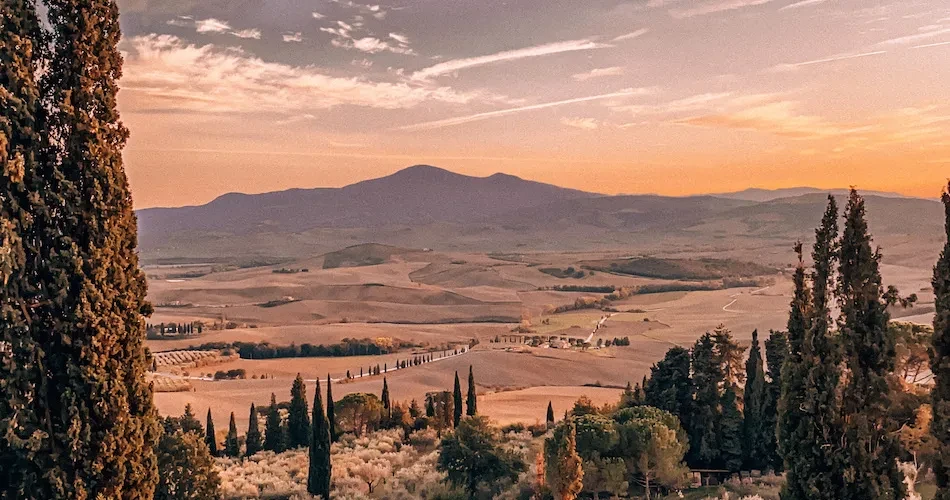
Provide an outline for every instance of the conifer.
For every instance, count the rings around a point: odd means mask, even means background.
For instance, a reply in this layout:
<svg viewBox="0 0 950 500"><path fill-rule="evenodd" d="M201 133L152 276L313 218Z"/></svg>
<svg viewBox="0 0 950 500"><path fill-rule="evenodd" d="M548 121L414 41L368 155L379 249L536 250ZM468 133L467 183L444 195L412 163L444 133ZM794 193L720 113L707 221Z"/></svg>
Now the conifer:
<svg viewBox="0 0 950 500"><path fill-rule="evenodd" d="M330 489L332 468L330 457L331 440L329 424L323 406L320 383L317 379L312 414L312 429L310 433L311 440L309 444L309 468L307 484L307 489L310 494L326 499L330 499Z"/></svg>
<svg viewBox="0 0 950 500"><path fill-rule="evenodd" d="M763 411L763 431L768 460L767 467L776 472L784 471L784 465L777 443L778 421L778 404L782 389L781 369L788 351L787 335L780 331L771 331L769 338L765 341L766 361L768 372L768 381L766 385L766 398Z"/></svg>
<svg viewBox="0 0 950 500"><path fill-rule="evenodd" d="M272 393L270 407L267 416L265 425L264 450L271 451L277 453L285 451L285 438L282 421L275 394Z"/></svg>
<svg viewBox="0 0 950 500"><path fill-rule="evenodd" d="M934 376L934 386L931 392L933 412L932 432L938 443L935 463L933 467L938 487L937 500L950 500L950 182L941 198L945 212L945 226L944 247L934 268L932 283L935 299L935 307L933 345L931 360L931 370Z"/></svg>
<svg viewBox="0 0 950 500"><path fill-rule="evenodd" d="M240 456L240 447L234 413L231 412L228 432L226 436L225 445L225 455L229 457L235 458Z"/></svg>
<svg viewBox="0 0 950 500"><path fill-rule="evenodd" d="M477 400L476 389L472 366L470 365L468 380L468 389L466 401L466 415L473 416L477 414Z"/></svg>
<svg viewBox="0 0 950 500"><path fill-rule="evenodd" d="M744 462L747 468L760 470L766 468L769 460L767 446L768 431L765 426L764 415L766 400L766 394L765 373L762 359L757 330L752 333L752 341L746 365L746 382L743 400L743 424Z"/></svg>
<svg viewBox="0 0 950 500"><path fill-rule="evenodd" d="M311 424L309 416L309 410L306 393L306 386L300 374L298 374L292 386L287 426L288 431L287 436L287 447L291 449L308 446L310 441L310 436Z"/></svg>
<svg viewBox="0 0 950 500"><path fill-rule="evenodd" d="M387 418L391 416L391 410L390 396L387 379L384 376L383 382L383 386L380 399L382 403L385 416Z"/></svg>
<svg viewBox="0 0 950 500"><path fill-rule="evenodd" d="M336 442L338 438L337 426L335 412L335 404L333 399L331 379L328 373L327 378L327 389L326 412L328 423L331 443Z"/></svg>
<svg viewBox="0 0 950 500"><path fill-rule="evenodd" d="M644 395L646 404L676 415L688 433L691 429L693 401L693 385L691 375L691 363L689 350L677 346L669 349L662 360L653 365L650 377L644 387Z"/></svg>
<svg viewBox="0 0 950 500"><path fill-rule="evenodd" d="M546 423L549 425L554 423L555 421L555 417L552 403L553 402L549 401L546 414Z"/></svg>
<svg viewBox="0 0 950 500"><path fill-rule="evenodd" d="M262 437L259 426L259 416L255 405L253 402L250 407L249 418L249 425L246 435L245 456L252 456L261 450L263 445L262 441Z"/></svg>
<svg viewBox="0 0 950 500"><path fill-rule="evenodd" d="M453 398L453 426L457 427L460 422L462 414L462 405L463 403L459 377L457 370L455 373Z"/></svg>
<svg viewBox="0 0 950 500"><path fill-rule="evenodd" d="M208 409L206 420L206 430L205 441L212 456L218 456L218 449L215 429L210 408Z"/></svg>

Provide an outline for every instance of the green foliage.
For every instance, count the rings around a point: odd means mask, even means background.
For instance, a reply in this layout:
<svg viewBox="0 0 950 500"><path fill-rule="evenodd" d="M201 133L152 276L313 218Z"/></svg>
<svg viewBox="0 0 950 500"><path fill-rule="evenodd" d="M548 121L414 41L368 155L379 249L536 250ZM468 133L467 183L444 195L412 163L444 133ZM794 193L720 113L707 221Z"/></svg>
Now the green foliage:
<svg viewBox="0 0 950 500"><path fill-rule="evenodd" d="M220 497L220 480L216 471L211 453L201 436L193 432L184 432L180 429L171 433L165 433L158 442L156 449L159 477L153 500L202 500Z"/></svg>
<svg viewBox="0 0 950 500"><path fill-rule="evenodd" d="M233 411L230 416L229 429L226 437L224 455L230 457L235 458L240 456L240 445Z"/></svg>
<svg viewBox="0 0 950 500"><path fill-rule="evenodd" d="M449 481L458 486L463 487L470 496L474 495L482 484L492 490L501 479L516 480L519 474L527 469L526 465L519 455L502 449L498 445L498 437L486 417L474 416L463 419L453 432L444 438L441 443L437 469L446 473Z"/></svg>
<svg viewBox="0 0 950 500"><path fill-rule="evenodd" d="M337 441L338 437L338 429L335 412L335 404L333 399L331 379L328 373L327 378L327 391L326 412L328 423L331 443Z"/></svg>
<svg viewBox="0 0 950 500"><path fill-rule="evenodd" d="M577 453L583 458L589 460L601 456L607 456L611 454L618 443L618 434L613 420L606 416L590 414L572 419L575 426L575 445Z"/></svg>
<svg viewBox="0 0 950 500"><path fill-rule="evenodd" d="M636 418L619 425L620 445L621 455L630 470L643 488L649 500L653 486L662 486L670 488L681 487L685 482L687 469L682 462L688 446L679 439L675 430L668 427L660 420L648 418Z"/></svg>
<svg viewBox="0 0 950 500"><path fill-rule="evenodd" d="M711 334L705 333L694 345L692 355L693 377L695 400L689 439L690 443L689 461L692 466L702 468L716 468L720 461L719 438L717 426L720 414L720 384L724 379L721 368L715 353L715 345Z"/></svg>
<svg viewBox="0 0 950 500"><path fill-rule="evenodd" d="M720 462L725 469L734 472L738 472L742 466L744 457L743 450L742 436L743 417L738 407L736 391L732 386L727 386L722 397L720 422L718 427L719 441Z"/></svg>
<svg viewBox="0 0 950 500"><path fill-rule="evenodd" d="M475 416L477 413L477 395L472 366L470 364L468 379L468 388L466 400L466 416Z"/></svg>
<svg viewBox="0 0 950 500"><path fill-rule="evenodd" d="M212 456L218 456L219 453L217 443L216 433L210 408L208 409L206 420L206 429L205 442Z"/></svg>
<svg viewBox="0 0 950 500"><path fill-rule="evenodd" d="M184 413L179 420L179 427L185 432L193 432L202 437L204 436L204 430L193 411L191 403L186 404Z"/></svg>
<svg viewBox="0 0 950 500"><path fill-rule="evenodd" d="M546 423L549 424L553 424L555 421L555 417L552 403L550 400L549 402L546 413Z"/></svg>
<svg viewBox="0 0 950 500"><path fill-rule="evenodd" d="M289 408L287 440L287 448L294 448L309 446L310 438L310 428L311 424L309 416L309 410L306 393L306 386L300 374L298 374L295 379L291 389L291 399Z"/></svg>
<svg viewBox="0 0 950 500"><path fill-rule="evenodd" d="M553 436L545 440L544 446L546 470L545 474L547 483L555 494L555 498L562 500L572 500L582 491L584 472L582 465L582 460L576 449L576 427L573 419L567 419L556 428Z"/></svg>
<svg viewBox="0 0 950 500"><path fill-rule="evenodd" d="M775 270L755 263L726 259L665 259L650 257L638 257L622 260L589 261L583 263L585 268L600 271L671 280L711 280L729 277L741 277L745 278L773 274Z"/></svg>
<svg viewBox="0 0 950 500"><path fill-rule="evenodd" d="M266 418L265 425L264 450L279 453L285 451L286 447L286 438L282 423L282 419L279 408L276 401L276 396L272 392L271 399L271 403Z"/></svg>
<svg viewBox="0 0 950 500"><path fill-rule="evenodd" d="M262 437L259 426L259 416L255 405L252 402L249 413L249 425L246 435L245 456L252 456L263 449Z"/></svg>
<svg viewBox="0 0 950 500"><path fill-rule="evenodd" d="M331 432L330 425L324 412L321 390L319 381L317 379L314 399L311 438L309 445L309 466L307 487L309 494L318 495L325 499L329 499L332 470L330 457L331 441ZM328 384L328 401L330 397Z"/></svg>
<svg viewBox="0 0 950 500"><path fill-rule="evenodd" d="M388 418L391 409L390 396L387 379L384 376L383 381L383 386L381 394L381 400L384 411L387 415L385 416Z"/></svg>
<svg viewBox="0 0 950 500"><path fill-rule="evenodd" d="M596 499L603 493L607 493L612 498L626 496L629 488L627 466L621 458L608 458L596 457L589 460L583 460L582 467L584 472L582 492L589 494Z"/></svg>
<svg viewBox="0 0 950 500"><path fill-rule="evenodd" d="M934 268L932 283L935 297L935 309L932 358L930 364L934 377L934 386L931 392L933 411L932 433L939 443L934 470L938 486L937 499L942 500L950 500L950 182L941 198L944 206L946 219L944 247Z"/></svg>
<svg viewBox="0 0 950 500"><path fill-rule="evenodd" d="M746 364L746 382L743 400L743 427L744 461L747 468L761 470L767 468L770 462L769 435L774 435L775 429L767 426L766 418L767 404L765 373L763 361L759 344L757 329L752 336L752 342Z"/></svg>
<svg viewBox="0 0 950 500"><path fill-rule="evenodd" d="M372 432L378 428L383 412L383 405L379 398L373 394L365 393L352 393L345 396L336 404L338 422L343 432L351 432L361 437L364 432Z"/></svg>
<svg viewBox="0 0 950 500"><path fill-rule="evenodd" d="M691 415L693 407L693 385L690 373L691 367L690 353L687 349L677 346L668 350L664 358L651 368L651 375L645 386L645 401L647 405L664 410L678 417L683 427L687 429L691 428Z"/></svg>
<svg viewBox="0 0 950 500"><path fill-rule="evenodd" d="M784 471L784 466L781 454L779 453L777 440L779 403L782 387L781 370L787 356L788 348L787 334L783 332L771 331L769 338L765 341L766 359L769 379L766 385L766 398L763 411L763 431L767 461L767 467L777 472Z"/></svg>
<svg viewBox="0 0 950 500"><path fill-rule="evenodd" d="M457 370L455 373L453 395L453 427L457 427L459 425L463 411L462 403L463 404L461 387Z"/></svg>

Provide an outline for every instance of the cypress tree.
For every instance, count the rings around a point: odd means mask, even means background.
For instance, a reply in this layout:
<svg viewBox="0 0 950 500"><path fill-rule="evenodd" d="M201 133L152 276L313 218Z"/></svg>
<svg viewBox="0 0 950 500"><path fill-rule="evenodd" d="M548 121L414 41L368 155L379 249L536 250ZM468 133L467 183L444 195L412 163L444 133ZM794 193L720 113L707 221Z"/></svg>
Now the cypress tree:
<svg viewBox="0 0 950 500"><path fill-rule="evenodd" d="M462 395L460 383L457 370L455 373L453 399L453 426L458 427L462 414Z"/></svg>
<svg viewBox="0 0 950 500"><path fill-rule="evenodd" d="M235 458L240 456L240 448L236 424L234 414L235 413L231 412L228 432L225 441L225 455L229 457Z"/></svg>
<svg viewBox="0 0 950 500"><path fill-rule="evenodd" d="M308 492L313 495L318 495L325 499L330 499L331 468L330 451L331 442L330 427L323 406L321 390L319 380L317 380L312 413L312 428L310 433L311 439L309 446L309 468L307 484Z"/></svg>
<svg viewBox="0 0 950 500"><path fill-rule="evenodd" d="M553 409L553 406L551 401L549 401L546 414L546 423L550 425L554 423L555 421L555 417Z"/></svg>
<svg viewBox="0 0 950 500"><path fill-rule="evenodd" d="M472 366L470 365L468 380L468 389L466 401L466 415L473 416L477 414L477 401L476 390Z"/></svg>
<svg viewBox="0 0 950 500"><path fill-rule="evenodd" d="M311 425L307 400L305 383L299 373L292 385L288 419L288 431L287 448L293 448L304 447L309 446Z"/></svg>
<svg viewBox="0 0 950 500"><path fill-rule="evenodd" d="M327 391L326 412L328 423L331 443L337 441L338 437L337 427L335 413L335 406L332 393L332 386L330 377L328 373L327 378Z"/></svg>
<svg viewBox="0 0 950 500"><path fill-rule="evenodd" d="M192 432L204 438L204 430L194 413L190 403L186 404L184 413L180 419L179 424L183 432Z"/></svg>
<svg viewBox="0 0 950 500"><path fill-rule="evenodd" d="M746 365L746 382L743 400L743 424L744 462L749 469L763 469L769 464L769 453L767 448L768 438L768 431L765 425L764 414L766 399L765 373L759 343L757 329L752 333L752 341Z"/></svg>
<svg viewBox="0 0 950 500"><path fill-rule="evenodd" d="M250 407L249 420L249 424L246 436L246 447L245 456L252 456L262 450L262 437L259 426L259 416L255 405L253 402Z"/></svg>
<svg viewBox="0 0 950 500"><path fill-rule="evenodd" d="M690 436L689 462L692 467L713 468L719 464L721 456L719 428L721 417L721 405L720 386L724 380L719 361L715 352L715 344L711 335L706 332L694 345L692 355L693 377L695 396L693 423Z"/></svg>
<svg viewBox="0 0 950 500"><path fill-rule="evenodd" d="M884 293L879 267L881 255L879 250L873 250L866 220L864 199L852 188L845 212L845 226L840 241L837 296L841 313L838 323L845 361L850 373L846 383L846 397L842 398L842 418L845 423L845 448L838 455L844 469L845 482L843 499L880 499L903 498L904 488L902 473L897 469L898 444L892 429L888 428L887 414L889 388L886 377L893 370L895 362L895 340L887 330L889 315L882 297Z"/></svg>
<svg viewBox="0 0 950 500"><path fill-rule="evenodd" d="M720 460L720 466L732 472L738 472L742 466L743 460L743 446L742 442L743 418L738 406L738 398L734 387L727 385L723 393L721 405L722 409L718 429Z"/></svg>
<svg viewBox="0 0 950 500"><path fill-rule="evenodd" d="M690 372L691 368L690 354L687 349L677 346L669 349L662 360L652 366L650 377L644 387L645 399L646 404L668 412L678 417L684 429L689 433L691 428L693 401L693 385Z"/></svg>
<svg viewBox="0 0 950 500"><path fill-rule="evenodd" d="M944 247L934 268L932 283L935 299L933 347L930 363L934 379L934 386L931 392L933 412L932 432L938 443L935 463L933 467L938 487L937 500L950 500L950 182L948 188L941 196L945 211L945 236Z"/></svg>
<svg viewBox="0 0 950 500"><path fill-rule="evenodd" d="M388 418L391 414L391 409L390 396L387 379L384 377L382 390L381 395L381 399L385 415Z"/></svg>
<svg viewBox="0 0 950 500"><path fill-rule="evenodd" d="M765 342L766 360L769 380L766 385L766 399L763 411L763 428L765 444L768 459L767 466L775 472L780 472L784 470L782 457L777 448L778 405L782 386L781 371L788 349L787 336L784 332L772 331L769 337Z"/></svg>
<svg viewBox="0 0 950 500"><path fill-rule="evenodd" d="M205 441L212 456L218 456L218 449L214 425L210 408L209 408L206 419L206 432Z"/></svg>
<svg viewBox="0 0 950 500"><path fill-rule="evenodd" d="M281 416L278 407L275 394L271 394L271 402L265 425L264 448L265 450L279 453L285 451L285 439Z"/></svg>

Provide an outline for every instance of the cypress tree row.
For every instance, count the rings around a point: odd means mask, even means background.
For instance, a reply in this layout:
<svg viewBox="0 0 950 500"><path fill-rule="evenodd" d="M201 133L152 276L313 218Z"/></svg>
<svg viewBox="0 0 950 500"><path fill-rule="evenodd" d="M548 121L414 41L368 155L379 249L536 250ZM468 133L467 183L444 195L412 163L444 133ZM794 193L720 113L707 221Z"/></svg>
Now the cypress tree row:
<svg viewBox="0 0 950 500"><path fill-rule="evenodd" d="M235 458L240 456L240 447L234 413L231 412L228 432L225 441L225 455L229 457Z"/></svg>
<svg viewBox="0 0 950 500"><path fill-rule="evenodd" d="M765 424L766 394L765 374L758 337L758 333L756 329L752 335L752 341L748 358L746 362L746 381L743 402L743 424L744 462L747 468L761 470L768 466L769 460L767 447L769 431ZM770 431L774 435L774 427Z"/></svg>
<svg viewBox="0 0 950 500"><path fill-rule="evenodd" d="M261 450L263 445L262 441L262 437L259 426L259 416L255 405L253 402L250 407L249 418L249 424L246 436L246 446L245 456L252 456Z"/></svg>
<svg viewBox="0 0 950 500"><path fill-rule="evenodd" d="M218 450L214 425L210 408L209 408L206 419L206 430L205 441L212 456L218 456Z"/></svg>
<svg viewBox="0 0 950 500"><path fill-rule="evenodd" d="M332 386L330 377L328 373L327 378L327 393L326 412L328 423L331 443L337 441L338 435L335 414L335 407L332 392Z"/></svg>
<svg viewBox="0 0 950 500"><path fill-rule="evenodd" d="M281 416L278 407L275 394L271 394L271 402L265 424L264 450L280 453L285 450L285 439Z"/></svg>
<svg viewBox="0 0 950 500"><path fill-rule="evenodd" d="M330 451L331 442L330 427L324 412L320 383L317 379L312 414L312 428L310 433L311 439L309 443L309 468L307 484L308 492L313 495L318 495L325 499L330 499L331 468Z"/></svg>
<svg viewBox="0 0 950 500"><path fill-rule="evenodd" d="M463 403L459 377L457 370L455 373L453 399L453 426L457 427L461 421L462 411L462 405Z"/></svg>
<svg viewBox="0 0 950 500"><path fill-rule="evenodd" d="M933 415L932 432L938 443L935 463L933 467L938 485L937 500L950 500L950 182L941 198L945 211L945 225L946 237L944 247L934 268L932 283L935 299L935 313L934 320L933 349L930 362L934 380L934 386L932 390Z"/></svg>
<svg viewBox="0 0 950 500"><path fill-rule="evenodd" d="M470 364L468 379L468 389L466 401L466 415L471 416L475 416L477 413L477 398L472 366Z"/></svg>
<svg viewBox="0 0 950 500"><path fill-rule="evenodd" d="M306 397L306 386L300 374L298 373L292 385L288 419L287 448L291 448L305 447L309 445L310 439L311 424L309 416L309 410Z"/></svg>
<svg viewBox="0 0 950 500"><path fill-rule="evenodd" d="M839 259L838 301L841 313L838 323L846 364L850 372L845 390L848 397L842 398L842 418L845 425L845 446L837 455L844 469L845 484L842 499L880 499L903 498L904 488L902 473L897 469L898 443L886 419L889 389L886 378L893 369L895 362L895 339L887 331L889 316L882 298L884 293L879 267L880 251L872 249L866 221L864 200L852 188L845 212L845 225L840 244Z"/></svg>

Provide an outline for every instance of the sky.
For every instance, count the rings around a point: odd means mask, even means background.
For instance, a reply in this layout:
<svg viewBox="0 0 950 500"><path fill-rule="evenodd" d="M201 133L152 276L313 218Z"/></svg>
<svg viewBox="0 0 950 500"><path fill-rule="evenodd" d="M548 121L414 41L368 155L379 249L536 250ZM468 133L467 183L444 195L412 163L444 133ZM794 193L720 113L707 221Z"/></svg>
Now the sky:
<svg viewBox="0 0 950 500"><path fill-rule="evenodd" d="M227 192L257 193L293 188L334 187L389 174L413 164L430 164L468 175L485 176L497 172L599 193L652 193L675 195L800 186L861 188L936 197L950 173L950 2L943 0L394 0L386 3L358 0L119 0L123 33L124 73L119 101L123 120L132 133L124 155L136 208L201 204Z"/></svg>

